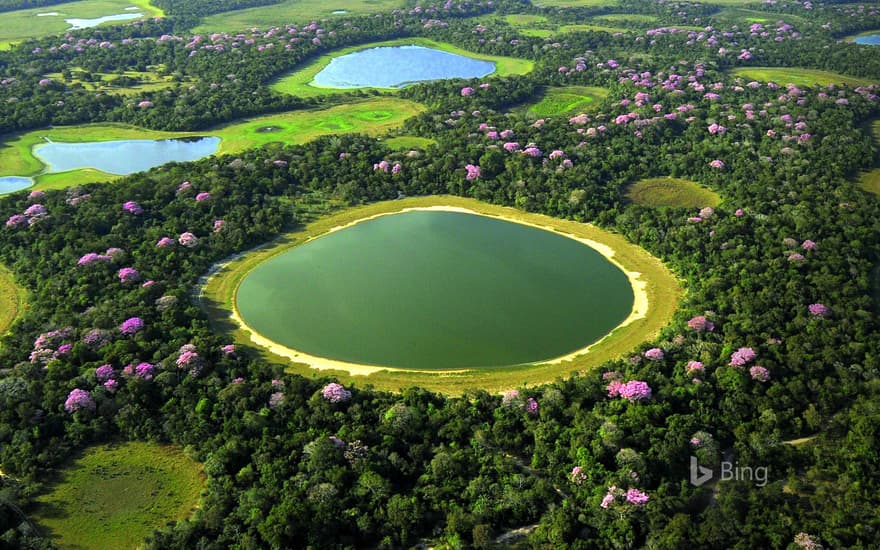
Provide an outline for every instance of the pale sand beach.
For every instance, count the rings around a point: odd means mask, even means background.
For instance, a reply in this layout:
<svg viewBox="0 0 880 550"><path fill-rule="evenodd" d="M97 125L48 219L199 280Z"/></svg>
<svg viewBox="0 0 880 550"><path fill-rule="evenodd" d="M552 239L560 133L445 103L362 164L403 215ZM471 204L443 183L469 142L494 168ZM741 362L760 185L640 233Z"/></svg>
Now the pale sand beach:
<svg viewBox="0 0 880 550"><path fill-rule="evenodd" d="M634 293L633 307L628 317L613 330L616 330L646 316L649 306L646 281L641 280L641 273L627 270L615 257L615 251L608 245L589 239L559 231L548 225L541 225L521 220L484 213L462 207L438 205L434 206L403 208L397 211L382 213L362 218L343 225L337 226L320 235L309 238L306 242L378 217L413 211L444 211L479 215L516 223L552 232L575 240L595 250L617 267L626 275ZM429 373L441 375L467 372L473 369L443 370L420 370L360 364L311 355L285 346L262 336L244 322L233 299L233 311L230 317L234 322L249 334L250 339L254 344L265 348L275 354L318 370L335 370L346 371L352 375L366 376L382 371L396 371ZM587 353L595 346L610 336L613 332L583 348L574 351L563 356L535 362L533 364L556 364L570 360ZM214 273L223 266L219 264L208 273Z"/></svg>

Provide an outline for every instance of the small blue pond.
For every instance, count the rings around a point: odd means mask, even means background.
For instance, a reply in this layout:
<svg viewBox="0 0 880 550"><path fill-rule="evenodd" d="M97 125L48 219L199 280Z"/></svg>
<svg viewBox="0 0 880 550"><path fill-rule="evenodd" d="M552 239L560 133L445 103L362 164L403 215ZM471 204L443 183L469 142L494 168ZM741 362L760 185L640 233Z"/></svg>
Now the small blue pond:
<svg viewBox="0 0 880 550"><path fill-rule="evenodd" d="M125 175L146 170L173 161L184 162L197 160L215 153L219 147L220 137L201 137L195 138L156 140L131 140L79 143L48 143L34 147L34 155L48 166L46 172L61 172L83 168L92 168L112 174Z"/></svg>
<svg viewBox="0 0 880 550"><path fill-rule="evenodd" d="M316 75L312 84L319 87L342 88L359 88L364 87L397 88L418 82L454 78L470 78L483 77L495 71L494 62L475 59L435 49L412 45L395 47L376 47L355 52L335 58Z"/></svg>
<svg viewBox="0 0 880 550"><path fill-rule="evenodd" d="M106 22L131 20L141 18L144 14L139 12L137 13L118 14L89 19L83 19L77 18L65 19L65 22L71 25L70 30L90 28L95 27Z"/></svg>
<svg viewBox="0 0 880 550"><path fill-rule="evenodd" d="M865 45L880 45L880 33L876 34L868 35L856 37L853 41L858 44Z"/></svg>
<svg viewBox="0 0 880 550"><path fill-rule="evenodd" d="M0 195L10 193L24 189L25 189L33 185L33 180L27 177L11 176L0 177Z"/></svg>

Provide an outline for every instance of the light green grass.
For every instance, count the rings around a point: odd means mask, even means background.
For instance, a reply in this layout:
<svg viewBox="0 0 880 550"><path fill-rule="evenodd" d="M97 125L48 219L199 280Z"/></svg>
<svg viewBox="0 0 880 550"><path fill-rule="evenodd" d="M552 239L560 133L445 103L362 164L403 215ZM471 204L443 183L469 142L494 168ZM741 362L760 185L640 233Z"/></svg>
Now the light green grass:
<svg viewBox="0 0 880 550"><path fill-rule="evenodd" d="M772 81L781 84L791 83L800 86L811 86L815 85L824 86L831 84L844 84L852 86L868 86L874 81L819 70L795 68L759 67L744 67L732 69L729 73L735 77L763 81Z"/></svg>
<svg viewBox="0 0 880 550"><path fill-rule="evenodd" d="M13 274L4 266L0 264L0 336L6 331L26 306L27 293L24 289L16 284Z"/></svg>
<svg viewBox="0 0 880 550"><path fill-rule="evenodd" d="M577 86L559 87L549 88L538 102L528 108L528 113L539 117L572 114L576 114L590 110L594 104L607 96L609 92L606 88Z"/></svg>
<svg viewBox="0 0 880 550"><path fill-rule="evenodd" d="M265 29L274 26L289 24L306 24L313 20L320 20L324 18L342 18L354 15L363 15L375 13L388 13L397 8L404 8L404 0L287 0L278 4L221 13L204 18L199 26L194 29L195 34L216 31L236 32L246 28L256 27ZM336 15L331 12L345 10L346 14Z"/></svg>
<svg viewBox="0 0 880 550"><path fill-rule="evenodd" d="M737 0L716 0L708 3L727 6L712 17L731 24L758 23L775 27L777 21L782 20L789 24L798 25L805 21L802 17L790 14L772 13L736 7L734 6L747 4L752 2Z"/></svg>
<svg viewBox="0 0 880 550"><path fill-rule="evenodd" d="M129 95L164 89L172 87L177 83L173 76L165 76L157 72L162 69L157 67L155 71L126 71L119 73L107 73L93 72L91 80L82 80L83 71L80 67L71 69L71 79L64 81L62 73L46 73L45 77L64 84L70 87L81 86L84 90L114 94ZM128 85L121 86L114 83L121 75L137 81Z"/></svg>
<svg viewBox="0 0 880 550"><path fill-rule="evenodd" d="M518 27L531 26L537 24L548 23L548 18L544 16L529 14L508 14L503 17L504 21L514 27Z"/></svg>
<svg viewBox="0 0 880 550"><path fill-rule="evenodd" d="M615 6L619 3L615 0L535 0L534 4L538 6L553 7L590 7Z"/></svg>
<svg viewBox="0 0 880 550"><path fill-rule="evenodd" d="M874 168L868 171L862 172L858 179L858 183L861 188L866 191L874 194L880 196L880 153L875 154ZM875 147L880 148L880 119L870 121L870 131L873 138Z"/></svg>
<svg viewBox="0 0 880 550"><path fill-rule="evenodd" d="M456 396L471 388L481 388L494 392L517 386L546 383L574 372L593 368L605 361L628 353L639 344L656 336L671 319L683 291L674 277L660 261L619 235L610 233L591 225L558 219L454 196L425 196L382 202L348 209L323 217L260 248L243 254L230 262L212 276L202 290L201 303L215 331L225 333L238 344L253 347L248 334L230 321L235 291L243 277L260 263L290 248L337 227L374 215L400 211L406 208L433 206L449 206L466 208L475 212L538 225L566 234L599 242L615 251L614 257L626 270L642 273L640 280L645 281L649 305L645 316L624 327L619 327L609 336L594 345L588 353L562 363L462 371L451 373L427 373L400 371L383 371L367 376L354 376L345 371L319 371L274 354L263 348L257 348L260 354L270 362L287 365L288 371L310 377L333 375L348 383L371 384L378 388L395 391L414 386L423 387Z"/></svg>
<svg viewBox="0 0 880 550"><path fill-rule="evenodd" d="M422 38L407 38L343 48L329 53L313 60L303 67L298 69L287 75L275 80L270 86L273 90L302 97L309 97L344 93L354 91L350 89L326 88L312 85L315 75L323 69L335 57L366 49L383 46L415 45L437 49L477 59L495 62L496 70L489 76L501 76L526 74L534 68L534 62L528 60L506 57L485 55L471 52L446 44ZM375 88L387 91L397 91L397 88ZM358 88L362 90L370 88Z"/></svg>
<svg viewBox="0 0 880 550"><path fill-rule="evenodd" d="M65 20L70 18L91 19L104 16L131 13L125 10L126 7L136 6L145 18L163 15L163 11L150 5L148 0L83 0L38 8L14 11L3 13L0 28L0 49L8 49L10 45L27 39L63 33L71 27ZM116 24L130 24L132 20L105 23L101 26ZM58 12L59 16L48 16L38 17L37 13L51 13Z"/></svg>
<svg viewBox="0 0 880 550"><path fill-rule="evenodd" d="M389 138L384 141L387 146L392 149L400 150L424 149L437 142L433 139L415 136L398 136L400 137Z"/></svg>
<svg viewBox="0 0 880 550"><path fill-rule="evenodd" d="M682 207L693 208L712 207L716 206L721 202L721 198L714 192L701 186L695 182L682 179L665 177L666 178L654 178L641 180L627 187L626 196L631 202L644 206L657 208L668 207Z"/></svg>
<svg viewBox="0 0 880 550"><path fill-rule="evenodd" d="M325 135L357 132L377 136L399 126L408 118L424 111L424 107L414 102L396 98L376 98L323 109L294 111L241 120L201 132L161 132L120 124L99 124L56 127L3 137L0 147L0 175L35 176L36 189L54 189L96 181L111 181L121 177L90 169L85 169L53 174L43 174L44 166L32 153L33 147L44 142L46 138L56 142L87 142L132 139L163 139L212 135L222 138L218 154L233 153L270 143L301 144ZM274 128L272 132L262 132L258 130L269 127Z"/></svg>
<svg viewBox="0 0 880 550"><path fill-rule="evenodd" d="M880 196L880 168L874 168L873 170L861 173L859 177L859 186L866 191L874 194Z"/></svg>
<svg viewBox="0 0 880 550"><path fill-rule="evenodd" d="M169 522L186 518L196 506L203 486L202 468L176 448L143 442L131 442L122 444L97 446L89 449L61 474L60 480L52 486L50 492L37 498L38 506L33 518L41 529L47 532L58 547L73 549L130 549L137 546L156 529L163 527Z"/></svg>
<svg viewBox="0 0 880 550"><path fill-rule="evenodd" d="M617 23L626 23L636 25L653 24L658 21L658 17L653 15L637 14L616 13L593 17L593 20L598 21L609 21Z"/></svg>

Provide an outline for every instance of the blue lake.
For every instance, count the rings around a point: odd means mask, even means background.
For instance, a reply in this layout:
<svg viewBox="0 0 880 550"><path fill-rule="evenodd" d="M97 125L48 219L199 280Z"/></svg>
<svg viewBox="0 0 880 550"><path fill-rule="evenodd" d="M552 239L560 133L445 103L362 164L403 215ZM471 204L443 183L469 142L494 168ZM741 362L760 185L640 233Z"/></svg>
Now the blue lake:
<svg viewBox="0 0 880 550"><path fill-rule="evenodd" d="M0 178L0 195L10 193L24 189L25 189L33 185L33 181L31 178L15 176L5 176Z"/></svg>
<svg viewBox="0 0 880 550"><path fill-rule="evenodd" d="M485 76L495 71L494 62L475 59L434 49L413 45L407 46L371 48L336 57L316 75L311 84L321 87L340 88L359 88L364 87L397 88L418 82L454 78L473 78Z"/></svg>
<svg viewBox="0 0 880 550"><path fill-rule="evenodd" d="M873 34L869 35L856 37L853 41L858 44L865 45L880 45L880 34Z"/></svg>
<svg viewBox="0 0 880 550"><path fill-rule="evenodd" d="M46 172L61 172L83 168L94 168L111 174L124 175L142 171L174 161L181 162L193 161L213 154L219 149L220 137L202 137L198 138L155 140L129 140L81 143L58 143L52 142L34 147L34 155L48 166Z"/></svg>
<svg viewBox="0 0 880 550"><path fill-rule="evenodd" d="M95 27L106 22L131 20L141 18L144 13L139 12L135 13L131 13L111 15L90 19L81 19L77 18L65 19L65 22L71 25L70 30L90 28Z"/></svg>

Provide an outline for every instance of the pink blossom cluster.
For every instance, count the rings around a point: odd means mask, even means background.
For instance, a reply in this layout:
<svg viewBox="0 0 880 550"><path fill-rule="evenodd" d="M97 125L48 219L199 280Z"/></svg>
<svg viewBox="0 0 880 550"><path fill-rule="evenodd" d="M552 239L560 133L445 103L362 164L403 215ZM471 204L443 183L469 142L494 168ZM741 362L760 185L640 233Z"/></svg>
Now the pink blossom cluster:
<svg viewBox="0 0 880 550"><path fill-rule="evenodd" d="M123 210L136 216L142 214L144 210L137 202L133 201L128 201L123 204L122 208Z"/></svg>
<svg viewBox="0 0 880 550"><path fill-rule="evenodd" d="M688 375L692 375L704 372L705 368L703 363L699 361L691 360L685 365L685 370Z"/></svg>
<svg viewBox="0 0 880 550"><path fill-rule="evenodd" d="M176 241L172 238L168 237L163 237L156 243L156 247L162 248L175 245Z"/></svg>
<svg viewBox="0 0 880 550"><path fill-rule="evenodd" d="M285 397L283 392L275 392L270 395L268 402L268 407L274 409L283 404Z"/></svg>
<svg viewBox="0 0 880 550"><path fill-rule="evenodd" d="M125 267L118 270L117 275L120 281L124 284L128 284L136 282L140 279L140 274L135 268L129 267Z"/></svg>
<svg viewBox="0 0 880 550"><path fill-rule="evenodd" d="M137 317L131 317L123 322L120 326L119 330L123 334L130 336L135 334L144 328L144 322L141 318Z"/></svg>
<svg viewBox="0 0 880 550"><path fill-rule="evenodd" d="M661 361L665 358L665 354L663 350L659 348L651 348L644 352L644 356L649 360L657 362Z"/></svg>
<svg viewBox="0 0 880 550"><path fill-rule="evenodd" d="M200 203L205 202L210 200L212 196L209 192L201 192L196 195L195 200Z"/></svg>
<svg viewBox="0 0 880 550"><path fill-rule="evenodd" d="M466 164L465 168L467 172L466 176L466 180L474 180L480 178L481 172L480 166L471 164Z"/></svg>
<svg viewBox="0 0 880 550"><path fill-rule="evenodd" d="M761 382L767 382L770 378L769 370L762 366L755 365L749 369L750 375L752 379Z"/></svg>
<svg viewBox="0 0 880 550"><path fill-rule="evenodd" d="M646 382L635 380L624 383L618 380L613 380L607 387L609 397L620 397L633 402L650 398L652 394L652 390Z"/></svg>
<svg viewBox="0 0 880 550"><path fill-rule="evenodd" d="M687 323L688 327L698 332L703 332L705 331L710 332L714 331L715 326L713 322L706 317L702 315L691 318Z"/></svg>
<svg viewBox="0 0 880 550"><path fill-rule="evenodd" d="M502 406L511 406L518 402L521 396L519 391L515 389L505 391L502 397Z"/></svg>
<svg viewBox="0 0 880 550"><path fill-rule="evenodd" d="M198 243L198 239L193 233L189 232L184 232L179 236L178 241L181 245L187 248L191 248L195 247Z"/></svg>
<svg viewBox="0 0 880 550"><path fill-rule="evenodd" d="M326 385L322 390L322 396L331 403L339 403L351 399L352 393L344 388L342 385L334 382Z"/></svg>
<svg viewBox="0 0 880 550"><path fill-rule="evenodd" d="M104 254L104 255L91 252L84 255L77 260L77 265L81 266L85 266L93 264L97 262L110 261L112 258L108 255Z"/></svg>
<svg viewBox="0 0 880 550"><path fill-rule="evenodd" d="M585 471L579 466L575 466L570 473L570 477L573 483L579 485L587 480L587 475Z"/></svg>
<svg viewBox="0 0 880 550"><path fill-rule="evenodd" d="M236 349L234 344L228 344L221 347L221 352L222 352L224 356L231 356L235 354Z"/></svg>
<svg viewBox="0 0 880 550"><path fill-rule="evenodd" d="M753 349L749 347L742 347L731 354L729 365L737 367L740 367L745 365L756 358L758 356Z"/></svg>
<svg viewBox="0 0 880 550"><path fill-rule="evenodd" d="M532 415L536 415L538 413L539 407L538 401L531 397L529 397L526 402L525 406L526 412Z"/></svg>
<svg viewBox="0 0 880 550"><path fill-rule="evenodd" d="M15 214L9 217L4 225L7 227L13 229L26 225L34 225L44 218L48 216L48 210L42 204L36 203L30 206L21 214Z"/></svg>
<svg viewBox="0 0 880 550"><path fill-rule="evenodd" d="M830 309L825 305L821 303L815 303L808 306L808 310L811 315L818 317L828 317L831 313Z"/></svg>
<svg viewBox="0 0 880 550"><path fill-rule="evenodd" d="M70 392L65 402L64 406L65 412L72 413L79 410L95 410L96 406L89 391L77 388Z"/></svg>

